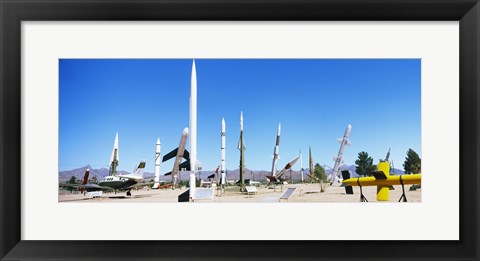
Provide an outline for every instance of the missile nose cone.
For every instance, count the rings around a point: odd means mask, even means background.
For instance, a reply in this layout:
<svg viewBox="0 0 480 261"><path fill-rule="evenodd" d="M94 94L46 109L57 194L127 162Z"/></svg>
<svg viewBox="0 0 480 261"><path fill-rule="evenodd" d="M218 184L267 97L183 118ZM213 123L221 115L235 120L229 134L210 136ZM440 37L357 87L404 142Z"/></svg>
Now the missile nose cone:
<svg viewBox="0 0 480 261"><path fill-rule="evenodd" d="M347 129L351 130L352 126L349 124L347 127Z"/></svg>
<svg viewBox="0 0 480 261"><path fill-rule="evenodd" d="M241 110L240 119L240 128L243 132L243 113Z"/></svg>
<svg viewBox="0 0 480 261"><path fill-rule="evenodd" d="M158 145L160 145L160 139L158 137L156 143Z"/></svg>
<svg viewBox="0 0 480 261"><path fill-rule="evenodd" d="M189 129L187 128L185 128L182 133L182 135L188 135L189 131Z"/></svg>
<svg viewBox="0 0 480 261"><path fill-rule="evenodd" d="M279 123L278 128L278 135L280 135L281 127L281 123Z"/></svg>

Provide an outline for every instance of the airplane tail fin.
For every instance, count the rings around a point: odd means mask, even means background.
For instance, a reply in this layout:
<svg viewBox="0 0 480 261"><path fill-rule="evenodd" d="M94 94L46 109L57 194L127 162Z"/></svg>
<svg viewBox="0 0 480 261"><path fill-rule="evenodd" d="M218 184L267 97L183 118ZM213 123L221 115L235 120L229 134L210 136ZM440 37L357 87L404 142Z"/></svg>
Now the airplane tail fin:
<svg viewBox="0 0 480 261"><path fill-rule="evenodd" d="M138 166L132 174L133 176L138 177L143 177L144 169L145 169L146 161L144 160L142 160L139 164Z"/></svg>

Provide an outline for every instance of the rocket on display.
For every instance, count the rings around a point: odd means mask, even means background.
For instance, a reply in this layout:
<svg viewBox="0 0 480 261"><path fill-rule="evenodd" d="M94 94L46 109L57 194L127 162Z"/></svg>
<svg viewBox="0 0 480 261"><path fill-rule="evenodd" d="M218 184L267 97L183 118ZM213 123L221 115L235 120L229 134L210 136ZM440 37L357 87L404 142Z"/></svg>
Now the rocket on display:
<svg viewBox="0 0 480 261"><path fill-rule="evenodd" d="M332 174L330 178L332 185L336 185L338 183L339 179L339 170L340 166L344 163L343 156L345 147L351 145L349 138L350 133L352 126L349 124L347 127L344 135L343 138L339 138L337 139L340 144L340 148L337 156L333 158L335 162Z"/></svg>
<svg viewBox="0 0 480 261"><path fill-rule="evenodd" d="M191 79L190 98L190 183L189 181L190 189L190 199L194 200L195 196L196 178L195 179L196 167L196 158L197 150L196 146L197 128L197 80L196 73L195 60L193 60L192 65Z"/></svg>
<svg viewBox="0 0 480 261"><path fill-rule="evenodd" d="M284 181L284 180L280 178L285 174L287 170L291 169L296 162L297 162L300 157L300 155L293 159L293 160L286 164L284 168L274 176L266 176L267 180L271 183L275 183L273 184L279 183Z"/></svg>
<svg viewBox="0 0 480 261"><path fill-rule="evenodd" d="M117 131L115 138L114 144L114 148L113 148L110 160L110 163L109 176L116 176L118 164L119 164L119 159L118 140L118 133Z"/></svg>
<svg viewBox="0 0 480 261"><path fill-rule="evenodd" d="M225 121L222 117L221 130L221 180L220 184L223 186L225 186L226 182L226 165L225 160L226 154L225 156L226 137L226 128Z"/></svg>
<svg viewBox="0 0 480 261"><path fill-rule="evenodd" d="M274 148L273 158L272 167L271 176L275 176L276 174L276 169L275 169L277 161L278 161L279 157L278 155L279 151L280 136L281 130L281 126L280 122L277 130L276 143L276 144Z"/></svg>
<svg viewBox="0 0 480 261"><path fill-rule="evenodd" d="M243 192L245 191L245 177L244 158L244 154L245 146L243 132L243 113L241 110L240 117L240 136L238 144L238 148L240 151L240 174L241 186L240 191Z"/></svg>
<svg viewBox="0 0 480 261"><path fill-rule="evenodd" d="M154 172L155 176L154 185L151 187L155 189L159 187L160 185L160 158L161 152L160 154L161 149L161 145L160 140L158 137L156 142L155 159L155 167Z"/></svg>

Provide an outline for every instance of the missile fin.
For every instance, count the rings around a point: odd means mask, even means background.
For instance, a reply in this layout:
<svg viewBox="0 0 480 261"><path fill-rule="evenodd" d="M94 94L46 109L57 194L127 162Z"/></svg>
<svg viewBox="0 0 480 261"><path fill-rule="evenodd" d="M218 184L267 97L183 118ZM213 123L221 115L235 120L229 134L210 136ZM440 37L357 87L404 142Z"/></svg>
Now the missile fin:
<svg viewBox="0 0 480 261"><path fill-rule="evenodd" d="M178 147L176 148L170 152L165 155L164 156L162 160L162 162L164 162L172 158L176 157L178 149Z"/></svg>

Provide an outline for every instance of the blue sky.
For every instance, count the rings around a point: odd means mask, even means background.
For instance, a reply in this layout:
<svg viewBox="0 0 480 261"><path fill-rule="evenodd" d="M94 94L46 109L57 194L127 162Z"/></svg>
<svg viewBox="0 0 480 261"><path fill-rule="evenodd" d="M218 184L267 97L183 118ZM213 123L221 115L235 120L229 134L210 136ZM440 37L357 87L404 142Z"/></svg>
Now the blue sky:
<svg viewBox="0 0 480 261"><path fill-rule="evenodd" d="M421 60L417 59L299 59L196 59L198 93L197 144L197 157L203 164L205 170L215 169L220 163L220 134L222 116L226 122L226 158L227 170L239 168L239 153L237 146L239 135L239 114L243 110L246 148L245 163L247 168L257 170L270 170L278 123L282 123L282 131L277 168L281 168L302 150L304 167L308 167L308 150L311 146L314 161L333 168L333 157L338 153L339 144L335 138L342 137L348 124L353 125L350 137L352 145L346 148L344 158L347 165L354 164L359 152L366 150L376 163L387 154L389 146L394 166L401 169L408 149L413 148L421 157ZM154 172L155 140L160 137L162 156L178 146L182 130L189 125L189 102L192 59L61 59L59 63L60 77L60 104L59 170L69 170L90 164L94 168L108 167L115 136L118 130L120 156L119 169L130 171L143 159L147 161L147 172ZM171 171L173 163L167 162L161 165L161 174ZM300 161L292 169L300 169Z"/></svg>

